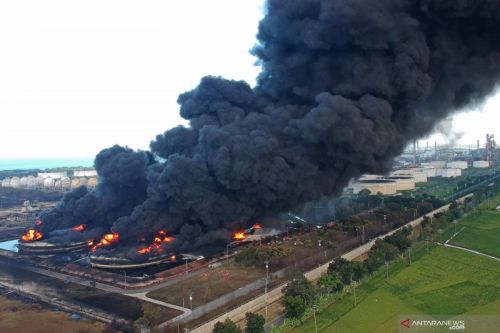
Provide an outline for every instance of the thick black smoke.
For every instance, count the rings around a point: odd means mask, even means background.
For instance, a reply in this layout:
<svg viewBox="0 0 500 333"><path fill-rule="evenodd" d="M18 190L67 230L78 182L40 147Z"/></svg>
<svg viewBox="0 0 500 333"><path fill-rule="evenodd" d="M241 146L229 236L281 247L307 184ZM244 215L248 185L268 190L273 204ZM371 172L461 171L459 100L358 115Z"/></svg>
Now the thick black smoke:
<svg viewBox="0 0 500 333"><path fill-rule="evenodd" d="M254 90L245 83L205 76L197 88L179 96L180 114L189 121L190 127L178 127L159 135L151 145L153 153L165 161L150 168L148 198L129 215L119 218L112 227L127 242L148 231L163 229L177 236L176 248L180 250L196 248L220 239L227 240L232 228L248 225L254 219L294 208L310 200L338 195L351 178L367 173L386 172L409 141L429 133L436 123L454 111L482 100L493 91L500 78L500 0L444 0L268 0L266 17L259 24L258 43L253 50L263 68ZM74 214L71 206L65 213Z"/></svg>
<svg viewBox="0 0 500 333"><path fill-rule="evenodd" d="M51 240L58 241L98 239L103 233L108 231L114 221L120 217L129 215L135 206L143 202L147 197L146 193L148 184L147 178L147 171L153 160L150 153L140 152L135 152L130 149L115 145L115 146L103 150L96 156L94 164L99 176L99 183L95 190L90 192L84 187L80 187L66 194L56 208L41 216L43 222L40 226L40 231ZM70 228L81 224L86 224L87 229L84 233L72 232ZM50 232L56 229L67 229L67 233L63 230L55 232ZM100 230L99 234L94 231L96 229Z"/></svg>

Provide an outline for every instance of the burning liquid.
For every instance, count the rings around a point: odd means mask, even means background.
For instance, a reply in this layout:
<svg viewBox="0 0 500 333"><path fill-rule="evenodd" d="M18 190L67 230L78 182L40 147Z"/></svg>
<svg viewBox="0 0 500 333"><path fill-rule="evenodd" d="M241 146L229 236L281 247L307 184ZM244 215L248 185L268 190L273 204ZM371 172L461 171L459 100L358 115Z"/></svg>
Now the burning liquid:
<svg viewBox="0 0 500 333"><path fill-rule="evenodd" d="M174 238L170 236L167 236L166 232L164 230L160 230L154 238L152 243L149 246L145 247L138 248L137 251L140 254L145 254L153 252L161 252L164 250L163 249L161 245L164 243L168 243L173 242Z"/></svg>
<svg viewBox="0 0 500 333"><path fill-rule="evenodd" d="M73 227L72 230L78 232L83 232L86 228L86 224L80 224L80 225Z"/></svg>
<svg viewBox="0 0 500 333"><path fill-rule="evenodd" d="M119 234L117 233L108 233L110 234L105 234L102 238L92 249L93 253L94 252L99 248L104 246L108 246L113 244L119 241Z"/></svg>
<svg viewBox="0 0 500 333"><path fill-rule="evenodd" d="M233 235L233 239L236 240L243 240L247 237L246 236L244 232L237 232Z"/></svg>
<svg viewBox="0 0 500 333"><path fill-rule="evenodd" d="M255 230L262 229L262 225L258 223L255 224L250 228Z"/></svg>
<svg viewBox="0 0 500 333"><path fill-rule="evenodd" d="M26 242L30 242L39 240L44 236L40 232L33 229L29 229L22 237L21 235L21 240Z"/></svg>

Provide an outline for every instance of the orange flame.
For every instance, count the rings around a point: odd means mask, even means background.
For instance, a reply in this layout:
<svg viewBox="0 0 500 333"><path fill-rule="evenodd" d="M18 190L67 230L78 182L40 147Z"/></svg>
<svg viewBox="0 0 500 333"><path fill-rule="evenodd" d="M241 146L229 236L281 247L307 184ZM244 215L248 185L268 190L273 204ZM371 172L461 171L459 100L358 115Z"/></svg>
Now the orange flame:
<svg viewBox="0 0 500 333"><path fill-rule="evenodd" d="M170 260L175 262L176 260L176 256L175 255L171 255L170 258Z"/></svg>
<svg viewBox="0 0 500 333"><path fill-rule="evenodd" d="M236 240L243 240L247 237L246 236L244 232L237 232L233 235L233 239Z"/></svg>
<svg viewBox="0 0 500 333"><path fill-rule="evenodd" d="M39 240L44 236L40 232L33 229L29 229L25 234L21 236L21 239L26 242L30 242Z"/></svg>
<svg viewBox="0 0 500 333"><path fill-rule="evenodd" d="M102 238L92 249L93 253L94 252L99 248L104 246L108 246L113 244L119 241L119 234L117 233L108 233L110 234L105 234Z"/></svg>
<svg viewBox="0 0 500 333"><path fill-rule="evenodd" d="M79 232L83 232L86 228L86 224L80 224L80 225L73 227L72 230Z"/></svg>
<svg viewBox="0 0 500 333"><path fill-rule="evenodd" d="M93 240L89 240L88 239L87 244L89 247L93 247L94 243L94 241Z"/></svg>
<svg viewBox="0 0 500 333"><path fill-rule="evenodd" d="M255 224L250 228L255 230L262 229L262 225L258 223Z"/></svg>
<svg viewBox="0 0 500 333"><path fill-rule="evenodd" d="M152 252L152 251L161 252L163 251L163 248L160 246L164 243L169 243L173 241L175 237L169 236L168 237L166 231L162 230L160 230L154 238L152 242L149 246L145 247L138 248L137 251L140 254L144 254Z"/></svg>

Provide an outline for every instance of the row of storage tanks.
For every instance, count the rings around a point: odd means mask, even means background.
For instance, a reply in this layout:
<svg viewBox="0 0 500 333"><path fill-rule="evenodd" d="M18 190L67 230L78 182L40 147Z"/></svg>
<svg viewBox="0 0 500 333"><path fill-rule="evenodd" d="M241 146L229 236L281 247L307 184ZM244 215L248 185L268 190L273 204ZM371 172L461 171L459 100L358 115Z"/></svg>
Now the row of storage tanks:
<svg viewBox="0 0 500 333"><path fill-rule="evenodd" d="M348 188L352 189L354 195L364 190L369 190L372 195L380 193L384 195L393 195L400 191L404 191L415 190L415 183L427 182L428 178L437 177L452 178L462 176L462 170L467 169L468 165L467 161L454 161L450 162L442 161L435 161L427 163L423 163L418 167L412 167L399 169L391 172L389 176L377 175L363 175L356 181L351 182ZM475 168L488 168L490 165L489 161L474 161L472 165Z"/></svg>
<svg viewBox="0 0 500 333"><path fill-rule="evenodd" d="M85 186L90 189L91 189L97 186L98 182L97 174L93 170L73 171L73 175L69 176L66 172L50 173L38 173L36 177L31 175L24 177L19 177L15 176L10 178L5 178L0 181L0 186L6 188L42 189L47 190L71 190L81 186Z"/></svg>

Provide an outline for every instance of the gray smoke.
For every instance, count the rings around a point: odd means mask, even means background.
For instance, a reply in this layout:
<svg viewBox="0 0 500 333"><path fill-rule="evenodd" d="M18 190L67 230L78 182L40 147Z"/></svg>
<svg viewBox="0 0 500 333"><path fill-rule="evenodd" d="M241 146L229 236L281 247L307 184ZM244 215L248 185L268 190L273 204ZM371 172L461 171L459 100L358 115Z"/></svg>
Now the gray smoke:
<svg viewBox="0 0 500 333"><path fill-rule="evenodd" d="M244 82L232 81L217 77L204 77L198 87L179 96L180 114L189 121L189 127L177 127L158 136L151 144L152 153L163 161L148 169L148 197L128 216L122 215L112 226L125 242L148 232L164 229L178 237L174 247L179 250L197 248L216 241L227 241L231 230L247 226L256 219L298 207L306 202L338 195L350 179L364 173L382 173L388 171L396 157L410 141L428 134L438 122L454 111L481 100L491 93L500 76L500 0L443 0L268 0L266 15L259 25L258 42L252 52L259 60L262 70L254 89ZM112 214L106 221L122 214Z"/></svg>

